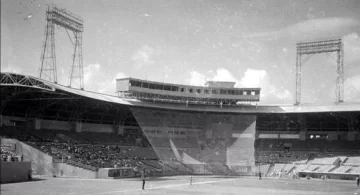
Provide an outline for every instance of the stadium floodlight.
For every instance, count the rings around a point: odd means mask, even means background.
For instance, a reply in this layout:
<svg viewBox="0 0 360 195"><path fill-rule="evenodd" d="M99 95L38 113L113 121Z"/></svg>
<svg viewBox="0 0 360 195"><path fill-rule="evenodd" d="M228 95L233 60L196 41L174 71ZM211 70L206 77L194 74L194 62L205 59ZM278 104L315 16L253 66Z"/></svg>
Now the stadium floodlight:
<svg viewBox="0 0 360 195"><path fill-rule="evenodd" d="M76 16L76 15L64 9L61 9L54 5L50 3L46 12L46 23L44 35L44 40L42 52L41 56L40 73L40 78L53 82L57 83L56 57L55 42L55 25L56 25L65 29L71 42L74 47L74 52L72 58L72 66L70 76L70 81L69 86L78 85L80 89L84 89L83 68L82 45L83 20L80 16ZM68 31L72 31L74 36L73 41Z"/></svg>
<svg viewBox="0 0 360 195"><path fill-rule="evenodd" d="M320 53L326 53L337 52L337 68L336 91L336 99L337 103L343 102L344 98L344 91L343 86L344 81L343 58L344 56L343 43L341 38L334 39L326 39L314 41L302 42L297 42L296 73L296 91L295 104L299 106L301 99L301 70L302 66L306 63L306 61L310 59L312 55ZM302 60L303 55L306 57Z"/></svg>

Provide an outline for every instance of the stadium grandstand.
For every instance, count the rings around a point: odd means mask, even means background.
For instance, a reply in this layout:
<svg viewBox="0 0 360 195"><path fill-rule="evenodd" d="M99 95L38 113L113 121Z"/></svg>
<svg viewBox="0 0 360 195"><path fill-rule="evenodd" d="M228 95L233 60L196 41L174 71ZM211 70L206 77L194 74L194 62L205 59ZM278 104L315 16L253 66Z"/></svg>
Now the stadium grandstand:
<svg viewBox="0 0 360 195"><path fill-rule="evenodd" d="M68 176L91 178L114 178L139 176L142 170L153 176L198 174L199 175L256 175L261 171L265 177L321 177L326 174L328 178L352 179L360 173L360 104L342 103L330 105L305 105L267 106L252 104L260 100L260 88L233 88L234 83L222 82L209 82L206 87L188 86L153 82L130 78L117 80L118 97L63 86L32 76L1 72L1 132L2 142L11 145L13 149L8 151L2 144L1 157L2 161L24 161L31 162L32 173L41 175Z"/></svg>

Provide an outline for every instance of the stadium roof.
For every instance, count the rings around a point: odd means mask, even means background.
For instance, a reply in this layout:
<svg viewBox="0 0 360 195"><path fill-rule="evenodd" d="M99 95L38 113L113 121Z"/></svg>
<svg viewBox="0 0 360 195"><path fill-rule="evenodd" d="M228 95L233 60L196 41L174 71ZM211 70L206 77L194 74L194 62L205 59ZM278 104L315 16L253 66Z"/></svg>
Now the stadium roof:
<svg viewBox="0 0 360 195"><path fill-rule="evenodd" d="M0 85L3 86L18 86L36 88L45 90L56 91L63 91L77 95L86 97L98 100L103 101L121 104L127 105L131 104L130 103L116 96L113 96L94 92L77 89L50 82L36 77L31 76L12 73L1 73L1 80ZM33 85L33 81L37 81L38 85ZM24 82L25 80L29 80L29 82Z"/></svg>
<svg viewBox="0 0 360 195"><path fill-rule="evenodd" d="M35 88L53 92L64 92L101 101L124 105L140 107L175 110L198 111L210 112L239 113L305 113L310 112L314 113L319 112L347 112L360 111L360 102L335 104L319 105L309 104L293 106L295 105L273 105L269 106L265 105L260 105L256 106L252 105L223 106L221 109L219 105L203 105L189 104L187 107L185 104L171 103L164 103L152 101L142 101L134 99L127 99L118 97L84 90L76 89L47 81L36 77L12 73L1 73L0 86L15 86Z"/></svg>

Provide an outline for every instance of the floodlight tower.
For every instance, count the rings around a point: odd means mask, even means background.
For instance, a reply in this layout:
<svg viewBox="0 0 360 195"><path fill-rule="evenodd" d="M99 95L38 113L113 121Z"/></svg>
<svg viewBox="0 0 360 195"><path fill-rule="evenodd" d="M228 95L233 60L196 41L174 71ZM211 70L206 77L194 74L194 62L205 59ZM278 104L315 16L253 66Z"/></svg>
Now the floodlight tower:
<svg viewBox="0 0 360 195"><path fill-rule="evenodd" d="M70 77L70 81L69 86L76 85L81 89L84 89L83 68L82 45L83 19L80 17L64 9L61 9L52 4L48 6L46 13L46 23L44 35L44 40L42 52L41 56L40 73L40 78L41 78L57 83L56 59L55 40L55 25L64 28L74 48L74 52L72 58L72 63ZM69 34L68 30L72 32L73 38Z"/></svg>
<svg viewBox="0 0 360 195"><path fill-rule="evenodd" d="M298 42L297 45L296 69L296 90L295 105L299 105L301 101L301 69L304 64L310 59L312 55L322 53L326 53L337 52L337 68L336 91L336 103L341 103L344 99L344 91L343 87L344 83L344 78L343 61L344 55L343 44L342 39L339 38L335 39L330 39L305 42ZM304 59L301 57L305 56Z"/></svg>

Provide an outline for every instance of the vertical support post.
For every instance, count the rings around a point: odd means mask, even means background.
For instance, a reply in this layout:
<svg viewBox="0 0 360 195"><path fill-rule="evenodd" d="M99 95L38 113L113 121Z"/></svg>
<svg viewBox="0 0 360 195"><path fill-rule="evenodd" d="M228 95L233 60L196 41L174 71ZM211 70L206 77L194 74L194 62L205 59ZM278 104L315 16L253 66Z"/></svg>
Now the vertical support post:
<svg viewBox="0 0 360 195"><path fill-rule="evenodd" d="M41 56L40 72L39 77L52 82L57 83L57 78L56 61L55 40L55 24L53 23L51 9L49 5L47 12L46 10L46 24L44 34L44 39L43 48Z"/></svg>
<svg viewBox="0 0 360 195"><path fill-rule="evenodd" d="M78 31L76 32L74 32L75 41L74 45L74 49L73 60L72 65L70 79L70 83L69 85L71 88L72 84L78 84L80 89L82 90L84 89L83 70L82 48L82 32Z"/></svg>
<svg viewBox="0 0 360 195"><path fill-rule="evenodd" d="M295 105L299 105L301 101L301 53L300 55L298 51L297 53L296 60L296 84Z"/></svg>
<svg viewBox="0 0 360 195"><path fill-rule="evenodd" d="M56 58L55 41L55 25L52 21L51 24L51 56L52 60L51 61L52 65L51 69L52 67L52 74L54 75L52 75L54 79L54 82L57 83L57 73L56 62Z"/></svg>
<svg viewBox="0 0 360 195"><path fill-rule="evenodd" d="M337 98L337 103L340 103L344 101L344 78L343 61L344 57L343 42L341 41L340 47L338 52L337 53L337 80L336 84Z"/></svg>

